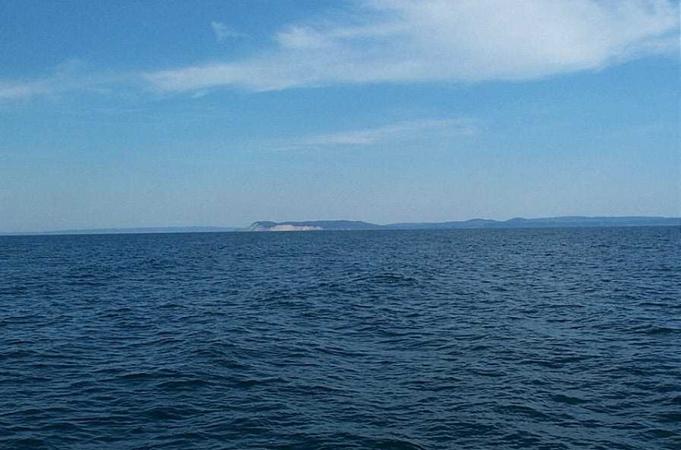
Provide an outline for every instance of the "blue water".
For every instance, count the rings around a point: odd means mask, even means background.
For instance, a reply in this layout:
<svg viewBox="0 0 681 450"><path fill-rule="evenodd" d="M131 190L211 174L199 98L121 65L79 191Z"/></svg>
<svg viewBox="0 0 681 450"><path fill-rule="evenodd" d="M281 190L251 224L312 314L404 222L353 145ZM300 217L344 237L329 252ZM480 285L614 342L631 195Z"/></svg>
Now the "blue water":
<svg viewBox="0 0 681 450"><path fill-rule="evenodd" d="M681 231L677 228L250 233L0 237L0 449L38 449L446 449L453 448L632 449L681 448Z"/></svg>

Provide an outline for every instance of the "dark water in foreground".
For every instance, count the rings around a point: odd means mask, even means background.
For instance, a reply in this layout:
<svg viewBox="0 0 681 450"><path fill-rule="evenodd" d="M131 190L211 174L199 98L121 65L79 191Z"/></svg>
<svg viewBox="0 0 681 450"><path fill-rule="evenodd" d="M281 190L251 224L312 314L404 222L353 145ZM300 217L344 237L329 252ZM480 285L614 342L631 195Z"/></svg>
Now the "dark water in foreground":
<svg viewBox="0 0 681 450"><path fill-rule="evenodd" d="M509 230L204 234L0 237L0 448L117 449L226 449L601 448L681 448L681 233L678 228Z"/></svg>

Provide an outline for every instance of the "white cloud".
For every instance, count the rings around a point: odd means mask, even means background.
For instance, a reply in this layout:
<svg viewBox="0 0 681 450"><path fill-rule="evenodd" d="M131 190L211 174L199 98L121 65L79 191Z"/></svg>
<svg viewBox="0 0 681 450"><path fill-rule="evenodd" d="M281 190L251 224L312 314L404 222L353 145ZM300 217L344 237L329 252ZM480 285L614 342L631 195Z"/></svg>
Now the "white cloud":
<svg viewBox="0 0 681 450"><path fill-rule="evenodd" d="M114 85L126 84L132 84L137 77L129 74L95 73L91 71L88 65L77 59L71 59L63 62L57 66L51 75L38 79L18 81L0 80L0 101L24 100L40 96L51 96L73 91L90 92L110 92L110 87Z"/></svg>
<svg viewBox="0 0 681 450"><path fill-rule="evenodd" d="M144 76L154 87L168 91L185 91L221 86L232 86L255 90L267 90L346 83L415 82L473 82L489 80L525 80L584 70L593 70L646 55L672 52L678 48L678 4L669 0L409 0L364 0L359 2L352 23L340 23L327 20L312 24L298 24L287 27L276 35L274 48L248 59L186 67L149 73Z"/></svg>
<svg viewBox="0 0 681 450"><path fill-rule="evenodd" d="M0 81L0 101L5 100L14 100L25 99L48 93L51 91L49 84L45 81L23 82L6 82Z"/></svg>
<svg viewBox="0 0 681 450"><path fill-rule="evenodd" d="M111 88L150 86L161 91L203 93L214 87L233 87L259 91L353 83L476 82L491 80L530 80L558 74L599 69L628 60L655 54L670 54L678 58L679 3L671 0L354 0L355 8L342 21L328 17L309 23L291 24L275 34L271 48L244 59L141 73L93 73L79 62L68 62L58 67L53 76L31 80L0 80L0 102L77 91L107 91ZM220 22L212 22L211 26L218 41L242 35Z"/></svg>
<svg viewBox="0 0 681 450"><path fill-rule="evenodd" d="M329 147L367 146L391 142L419 139L436 134L454 136L471 135L477 133L477 128L475 122L469 119L456 118L458 119L431 119L403 121L377 127L306 136L288 143L281 148L286 149L297 149Z"/></svg>
<svg viewBox="0 0 681 450"><path fill-rule="evenodd" d="M244 35L238 32L221 22L211 21L211 27L217 41L220 42L224 41L229 38L234 38L241 37Z"/></svg>

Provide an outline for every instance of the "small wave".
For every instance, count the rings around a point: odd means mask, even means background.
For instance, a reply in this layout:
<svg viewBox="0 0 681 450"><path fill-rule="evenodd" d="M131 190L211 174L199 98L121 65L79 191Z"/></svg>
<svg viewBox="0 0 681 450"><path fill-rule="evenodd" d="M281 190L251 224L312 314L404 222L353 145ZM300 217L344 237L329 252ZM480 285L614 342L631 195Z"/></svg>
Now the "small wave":
<svg viewBox="0 0 681 450"><path fill-rule="evenodd" d="M398 273L386 272L388 273L381 273L361 275L350 280L350 283L356 283L369 284L373 286L379 286L384 285L408 287L419 285L419 280L413 277Z"/></svg>
<svg viewBox="0 0 681 450"><path fill-rule="evenodd" d="M571 405L580 405L586 403L588 401L578 397L561 394L555 394L551 396L551 400L561 403Z"/></svg>
<svg viewBox="0 0 681 450"><path fill-rule="evenodd" d="M677 328L669 326L663 325L645 325L634 328L632 331L638 334L650 335L651 336L673 334L681 332L681 328Z"/></svg>

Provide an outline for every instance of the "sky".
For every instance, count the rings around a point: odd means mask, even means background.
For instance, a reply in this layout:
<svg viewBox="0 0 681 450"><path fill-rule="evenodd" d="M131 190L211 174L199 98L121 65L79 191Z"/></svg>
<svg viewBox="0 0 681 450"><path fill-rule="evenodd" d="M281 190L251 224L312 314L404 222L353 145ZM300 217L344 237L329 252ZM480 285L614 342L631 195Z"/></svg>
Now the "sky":
<svg viewBox="0 0 681 450"><path fill-rule="evenodd" d="M679 1L675 0L316 0L86 1L0 0L0 232L147 226L245 226L256 220L352 219L379 223L573 215L681 215Z"/></svg>

